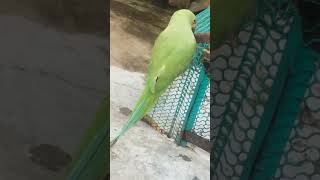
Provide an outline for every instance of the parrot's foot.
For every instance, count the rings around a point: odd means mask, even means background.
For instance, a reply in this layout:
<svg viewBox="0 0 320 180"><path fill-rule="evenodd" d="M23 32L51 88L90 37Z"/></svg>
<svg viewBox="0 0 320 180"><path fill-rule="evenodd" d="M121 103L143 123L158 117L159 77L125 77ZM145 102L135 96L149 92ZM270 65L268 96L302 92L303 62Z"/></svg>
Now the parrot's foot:
<svg viewBox="0 0 320 180"><path fill-rule="evenodd" d="M203 49L203 58L201 59L201 63L205 63L210 62L210 50L208 49Z"/></svg>
<svg viewBox="0 0 320 180"><path fill-rule="evenodd" d="M118 137L114 139L110 142L110 148L117 142L119 138Z"/></svg>
<svg viewBox="0 0 320 180"><path fill-rule="evenodd" d="M203 65L205 70L205 74L206 72L207 76L210 76L210 71L209 73L210 69L210 65L211 61L213 58L211 58L210 51L210 49L203 49L203 57L201 58L201 62Z"/></svg>

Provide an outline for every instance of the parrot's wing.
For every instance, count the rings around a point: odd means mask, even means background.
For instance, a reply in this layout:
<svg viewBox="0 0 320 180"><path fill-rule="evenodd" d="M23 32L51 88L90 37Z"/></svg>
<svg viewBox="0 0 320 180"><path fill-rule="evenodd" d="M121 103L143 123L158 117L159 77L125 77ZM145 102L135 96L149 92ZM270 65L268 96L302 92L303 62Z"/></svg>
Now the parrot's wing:
<svg viewBox="0 0 320 180"><path fill-rule="evenodd" d="M169 72L170 75L175 78L180 74L185 71L186 68L191 61L196 48L196 43L195 38L191 30L184 32L173 32L165 30L160 34L156 40L153 48L153 52L151 60L149 67L149 74L152 75L157 76L157 73L165 68L165 72Z"/></svg>
<svg viewBox="0 0 320 180"><path fill-rule="evenodd" d="M160 64L161 64L161 60L164 59L170 54L174 51L174 45L172 42L172 38L170 41L170 34L166 33L166 30L162 31L164 32L161 32L155 41L154 46L152 50L152 54L151 61L149 65L149 73L152 74L150 71L154 69L154 67Z"/></svg>

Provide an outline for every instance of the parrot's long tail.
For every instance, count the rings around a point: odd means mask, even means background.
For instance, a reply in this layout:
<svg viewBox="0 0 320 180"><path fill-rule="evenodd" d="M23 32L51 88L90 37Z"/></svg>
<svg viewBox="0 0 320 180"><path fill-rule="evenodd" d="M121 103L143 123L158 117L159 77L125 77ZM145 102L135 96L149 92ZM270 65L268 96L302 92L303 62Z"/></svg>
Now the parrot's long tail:
<svg viewBox="0 0 320 180"><path fill-rule="evenodd" d="M143 118L143 117L148 111L153 106L156 99L154 95L148 90L150 89L145 89L142 95L136 105L129 119L120 132L110 143L110 147L111 147L118 141L121 136L125 134L127 130L131 128L134 124Z"/></svg>

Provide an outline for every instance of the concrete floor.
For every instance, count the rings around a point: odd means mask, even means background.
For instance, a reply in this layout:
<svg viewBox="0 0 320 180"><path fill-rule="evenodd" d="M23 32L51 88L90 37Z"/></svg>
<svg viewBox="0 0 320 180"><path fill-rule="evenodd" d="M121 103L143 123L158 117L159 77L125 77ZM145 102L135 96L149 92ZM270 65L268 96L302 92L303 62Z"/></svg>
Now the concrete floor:
<svg viewBox="0 0 320 180"><path fill-rule="evenodd" d="M31 161L28 152L30 148L42 144L49 144L59 147L68 154L72 154L76 149L83 133L93 118L106 89L106 39L84 34L70 34L47 28L46 26L31 21L21 16L0 16L0 86L0 180L55 180L60 178L63 171L53 171Z"/></svg>
<svg viewBox="0 0 320 180"><path fill-rule="evenodd" d="M125 136L123 136L111 150L111 159L110 164L111 180L125 180L129 179L146 180L210 180L210 157L208 153L198 148L191 149L178 146L170 139L166 136L159 133L144 122L139 122L134 127L129 130ZM111 65L110 72L110 85L111 103L110 110L111 114L110 123L110 138L112 139L126 122L128 118L127 114L119 109L126 108L132 109L140 94L144 86L144 74L135 72L130 72Z"/></svg>

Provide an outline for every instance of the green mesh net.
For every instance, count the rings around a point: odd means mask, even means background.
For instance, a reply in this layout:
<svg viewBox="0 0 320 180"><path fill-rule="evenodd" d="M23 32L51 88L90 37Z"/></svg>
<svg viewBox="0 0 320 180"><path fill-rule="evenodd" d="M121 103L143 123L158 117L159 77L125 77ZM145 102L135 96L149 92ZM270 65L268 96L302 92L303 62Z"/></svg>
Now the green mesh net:
<svg viewBox="0 0 320 180"><path fill-rule="evenodd" d="M320 119L320 101L319 96L320 74L320 53L313 50L320 50L317 40L320 36L319 19L318 20L311 14L316 14L320 9L320 3L315 1L305 0L307 1L300 1L299 8L301 20L293 31L301 32L302 37L297 39L297 43L301 46L295 49L295 56L291 72L287 77L287 81L280 99L277 111L274 116L273 121L266 136L260 153L256 160L252 177L254 179L298 180L314 180L320 178L320 166L319 162L320 148L319 144L320 136L320 128L318 120ZM295 37L290 36L287 38L294 39ZM306 11L314 11L312 13Z"/></svg>
<svg viewBox="0 0 320 180"><path fill-rule="evenodd" d="M296 75L289 78L286 90L291 89L289 93L284 97L280 106L281 110L278 112L278 116L282 122L282 128L283 126L283 122L291 122L285 132L287 137L281 139L285 140L284 146L278 154L280 155L272 165L275 169L270 172L275 173L272 179L283 180L313 180L320 179L320 142L319 144L320 136L320 88L320 55L317 63L315 62L316 71L312 71L315 67L307 67L314 64L305 65L301 61L298 65ZM294 93L300 91L300 96L302 93L303 100L295 95ZM293 113L292 106L295 105L296 109L299 113ZM305 56L299 60L305 62L309 60ZM257 166L265 165L265 163L258 161Z"/></svg>
<svg viewBox="0 0 320 180"><path fill-rule="evenodd" d="M310 139L312 134L317 136L317 131L303 129L301 125L292 130L294 121L299 111L299 105L302 100L305 90L309 85L308 83L313 71L312 62L315 56L311 50L306 50L302 40L301 23L296 9L291 1L264 1L259 1L258 14L255 20L245 25L238 35L239 45L235 48L228 42L213 52L214 58L210 66L211 90L211 110L213 134L211 136L212 145L211 163L212 179L219 180L247 180L294 179L298 180L319 178L319 163L318 158L320 152L315 148L320 146L315 144L318 139ZM309 147L313 160L308 159L305 155L305 151L300 149L300 156L296 154L292 146L293 138L304 136L298 145L299 147L303 141L313 141L304 147ZM316 103L320 104L320 102L311 97L314 109ZM291 130L291 143L287 144ZM314 116L320 119L320 113ZM286 146L286 152L283 153Z"/></svg>
<svg viewBox="0 0 320 180"><path fill-rule="evenodd" d="M192 63L185 73L178 77L170 86L163 96L160 97L158 102L149 114L155 122L160 131L175 139L177 143L182 144L187 141L187 136L185 134L189 133L195 136L201 137L203 139L209 140L210 136L210 117L209 113L210 107L210 100L209 95L210 91L208 78L205 74L203 66L200 61L202 57L202 50L209 45L201 42L198 47ZM196 16L196 20L197 24L196 29L196 33L205 32L210 32L210 9L207 8Z"/></svg>
<svg viewBox="0 0 320 180"><path fill-rule="evenodd" d="M263 144L260 148L260 153L257 157L256 161L254 165L254 170L252 174L253 179L272 179L279 163L284 150L289 138L295 120L300 110L300 103L302 102L305 91L309 86L310 79L314 71L314 66L313 64L314 58L308 49L302 48L296 51L298 56L295 59L294 65L287 79L282 95L278 104L277 111L274 115L272 123L266 136Z"/></svg>
<svg viewBox="0 0 320 180"><path fill-rule="evenodd" d="M213 133L211 138L212 144L211 164L213 179L230 179L234 180L239 179L247 180L250 174L252 165L258 150L266 133L274 112L288 73L291 56L288 51L294 43L289 42L288 38L291 28L295 22L293 17L292 8L289 4L283 7L281 3L272 3L272 1L260 1L259 12L255 20L243 27L238 36L239 45L233 48L228 42L220 48L213 52L214 58L211 68L211 95L212 99L211 104L211 109Z"/></svg>

